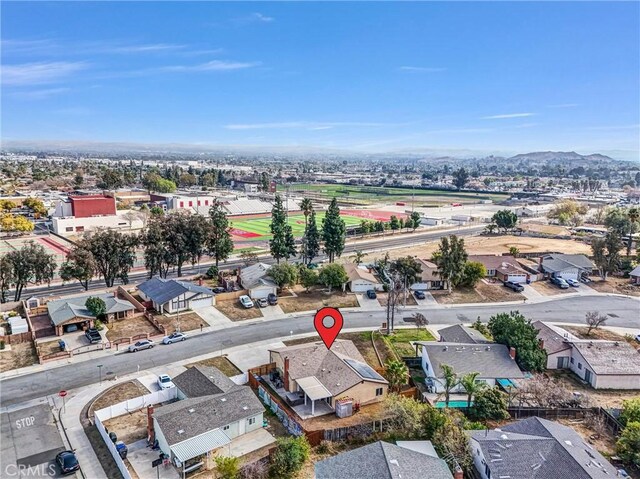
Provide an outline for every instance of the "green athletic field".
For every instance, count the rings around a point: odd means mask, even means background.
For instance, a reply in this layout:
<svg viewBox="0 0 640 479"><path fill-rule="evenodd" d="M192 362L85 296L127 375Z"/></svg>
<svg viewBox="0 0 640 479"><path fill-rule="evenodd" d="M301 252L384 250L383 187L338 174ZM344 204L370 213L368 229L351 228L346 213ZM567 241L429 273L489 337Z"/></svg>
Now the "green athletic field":
<svg viewBox="0 0 640 479"><path fill-rule="evenodd" d="M235 220L231 217L232 228L254 234L259 236L245 238L247 239L264 239L272 234L270 232L271 216L263 218L258 218L242 220ZM304 215L300 214L290 215L288 219L295 237L300 237L304 234L305 220ZM363 218L341 215L342 218L345 222L346 226L351 226L360 225ZM324 216L325 212L316 212L316 219L319 230L321 228L322 220Z"/></svg>

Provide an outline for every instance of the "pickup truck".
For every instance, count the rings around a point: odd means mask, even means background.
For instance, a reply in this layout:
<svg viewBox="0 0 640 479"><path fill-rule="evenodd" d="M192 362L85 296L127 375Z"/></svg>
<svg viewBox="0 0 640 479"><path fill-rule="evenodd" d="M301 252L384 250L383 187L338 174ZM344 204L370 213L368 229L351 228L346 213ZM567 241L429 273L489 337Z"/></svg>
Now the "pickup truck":
<svg viewBox="0 0 640 479"><path fill-rule="evenodd" d="M85 331L85 335L91 344L92 343L98 343L102 341L102 338L100 334L97 329L93 328L90 328Z"/></svg>

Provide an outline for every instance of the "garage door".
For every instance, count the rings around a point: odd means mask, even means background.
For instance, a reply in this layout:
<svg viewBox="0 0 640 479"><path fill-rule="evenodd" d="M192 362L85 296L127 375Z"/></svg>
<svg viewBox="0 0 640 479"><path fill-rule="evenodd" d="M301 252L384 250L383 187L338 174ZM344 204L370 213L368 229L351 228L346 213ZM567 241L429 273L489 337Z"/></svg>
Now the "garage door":
<svg viewBox="0 0 640 479"><path fill-rule="evenodd" d="M526 275L509 275L508 278L509 281L516 283L526 283Z"/></svg>
<svg viewBox="0 0 640 479"><path fill-rule="evenodd" d="M275 293L275 288L271 288L267 287L268 288L255 288L251 290L250 291L250 297L253 299L267 298L268 294L273 293Z"/></svg>
<svg viewBox="0 0 640 479"><path fill-rule="evenodd" d="M200 298L194 299L190 301L191 307L191 309L197 309L212 306L212 297L202 297L204 298Z"/></svg>
<svg viewBox="0 0 640 479"><path fill-rule="evenodd" d="M373 285L371 283L367 282L352 281L350 284L350 288L352 292L364 292L370 289L373 289Z"/></svg>

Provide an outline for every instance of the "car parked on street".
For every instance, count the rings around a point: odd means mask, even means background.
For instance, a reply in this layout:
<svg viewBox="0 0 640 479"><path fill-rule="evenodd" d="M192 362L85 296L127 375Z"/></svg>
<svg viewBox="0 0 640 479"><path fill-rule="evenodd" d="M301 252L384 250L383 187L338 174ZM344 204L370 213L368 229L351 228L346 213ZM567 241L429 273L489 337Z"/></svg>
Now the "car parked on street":
<svg viewBox="0 0 640 479"><path fill-rule="evenodd" d="M128 349L129 352L136 352L141 350L150 349L154 347L155 346L154 342L150 339L143 339L129 346Z"/></svg>
<svg viewBox="0 0 640 479"><path fill-rule="evenodd" d="M414 295L416 299L424 300L426 297L425 293L422 291L416 291L415 290Z"/></svg>
<svg viewBox="0 0 640 479"><path fill-rule="evenodd" d="M60 470L61 474L65 475L70 474L80 469L80 465L74 452L69 450L65 450L57 454L55 460Z"/></svg>
<svg viewBox="0 0 640 479"><path fill-rule="evenodd" d="M250 297L246 295L243 295L239 297L239 301L242 305L244 307L248 309L254 307L254 304Z"/></svg>
<svg viewBox="0 0 640 479"><path fill-rule="evenodd" d="M186 340L187 336L184 333L177 331L165 337L164 337L162 341L163 344L168 345L166 344L171 344L175 342L182 341Z"/></svg>
<svg viewBox="0 0 640 479"><path fill-rule="evenodd" d="M168 389L175 386L173 382L172 383L172 379L169 375L163 374L158 377L157 383L159 387L161 390L166 389Z"/></svg>
<svg viewBox="0 0 640 479"><path fill-rule="evenodd" d="M268 297L267 298L269 305L276 305L278 304L278 300L277 295L273 293L269 293Z"/></svg>
<svg viewBox="0 0 640 479"><path fill-rule="evenodd" d="M566 279L565 281L572 287L579 287L580 285L578 281L571 279Z"/></svg>
<svg viewBox="0 0 640 479"><path fill-rule="evenodd" d="M515 292L520 292L524 291L524 287L521 284L510 281L506 281L502 284L506 287L514 291Z"/></svg>
<svg viewBox="0 0 640 479"><path fill-rule="evenodd" d="M98 343L102 342L102 338L99 332L96 328L90 328L85 331L85 335L91 344Z"/></svg>

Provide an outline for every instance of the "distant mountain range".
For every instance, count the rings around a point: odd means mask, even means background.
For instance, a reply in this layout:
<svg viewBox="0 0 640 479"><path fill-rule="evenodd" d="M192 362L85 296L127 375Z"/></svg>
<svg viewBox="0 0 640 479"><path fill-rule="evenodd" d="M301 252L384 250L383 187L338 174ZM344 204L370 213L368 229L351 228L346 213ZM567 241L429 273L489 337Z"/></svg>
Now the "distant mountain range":
<svg viewBox="0 0 640 479"><path fill-rule="evenodd" d="M543 152L534 152L515 155L507 159L511 161L589 161L614 161L611 157L605 155L599 154L582 155L573 151L569 152L560 152L547 151Z"/></svg>

